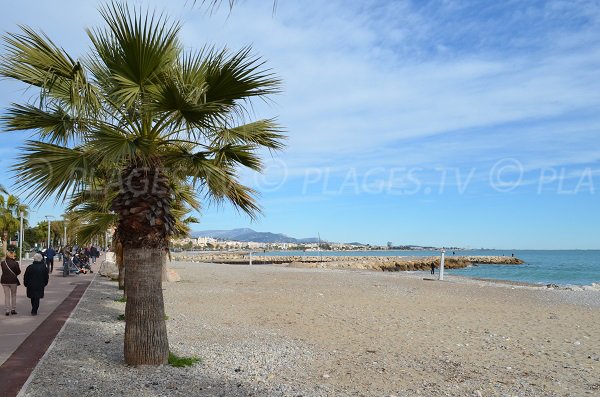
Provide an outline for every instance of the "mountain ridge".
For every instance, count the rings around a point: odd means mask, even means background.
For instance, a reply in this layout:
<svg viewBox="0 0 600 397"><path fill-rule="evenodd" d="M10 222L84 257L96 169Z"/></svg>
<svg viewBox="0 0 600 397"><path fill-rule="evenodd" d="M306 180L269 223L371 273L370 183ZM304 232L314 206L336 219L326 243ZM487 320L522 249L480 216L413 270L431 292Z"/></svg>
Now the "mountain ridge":
<svg viewBox="0 0 600 397"><path fill-rule="evenodd" d="M300 238L300 239L288 236L282 233L263 232L259 232L249 228L237 228L239 229L223 230L213 230L193 231L189 234L194 238L201 237L210 237L218 239L245 242L276 243L319 243L319 237Z"/></svg>

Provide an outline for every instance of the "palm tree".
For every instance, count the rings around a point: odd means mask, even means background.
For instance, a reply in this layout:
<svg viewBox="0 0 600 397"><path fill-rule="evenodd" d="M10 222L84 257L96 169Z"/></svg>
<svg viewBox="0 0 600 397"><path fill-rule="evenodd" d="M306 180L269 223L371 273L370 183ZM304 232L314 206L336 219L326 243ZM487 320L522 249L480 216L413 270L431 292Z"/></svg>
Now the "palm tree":
<svg viewBox="0 0 600 397"><path fill-rule="evenodd" d="M25 26L20 33L11 33L4 37L6 52L0 65L0 74L39 88L39 95L30 103L12 105L3 118L7 130L36 130L38 139L28 142L14 168L21 188L36 186L28 195L35 203L53 196L61 200L95 183L94 172L95 168L116 169L118 193L110 205L118 218L118 227L127 263L127 285L128 293L124 350L126 363L133 365L167 363L168 347L161 283L161 256L170 236L175 232L174 199L169 180L183 180L192 185L197 193L209 193L218 203L226 199L253 218L260 211L253 190L240 184L238 174L240 166L260 171L263 165L258 151L282 149L282 131L272 118L249 122L253 98L266 98L280 89L280 82L248 48L235 52L206 48L197 52L184 52L178 38L180 24L170 22L161 14L131 10L125 3L112 3L99 9L107 27L87 30L94 51L86 58L77 61L45 36Z"/></svg>
<svg viewBox="0 0 600 397"><path fill-rule="evenodd" d="M9 194L5 188L0 185L0 229L2 241L2 255L5 255L7 250L9 236L14 232L18 232L20 228L20 216L22 212L25 219L28 215L29 209L27 205L22 204L16 196Z"/></svg>

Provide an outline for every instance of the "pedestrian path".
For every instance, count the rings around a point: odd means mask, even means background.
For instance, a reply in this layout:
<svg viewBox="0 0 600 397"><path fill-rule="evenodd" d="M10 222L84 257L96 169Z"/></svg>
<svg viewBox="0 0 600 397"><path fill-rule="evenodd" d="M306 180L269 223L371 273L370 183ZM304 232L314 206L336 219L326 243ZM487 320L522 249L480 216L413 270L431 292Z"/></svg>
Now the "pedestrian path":
<svg viewBox="0 0 600 397"><path fill-rule="evenodd" d="M95 273L89 274L71 275L67 277L62 277L62 262L55 263L54 271L50 276L48 285L45 289L45 296L41 301L37 316L32 316L30 300L26 296L26 290L23 285L19 286L17 292L17 315L4 316L4 307L0 313L0 380L0 397L16 395L60 330L95 275L103 257L101 257L93 267ZM26 267L32 262L23 260L20 278L21 284ZM2 295L0 303L4 303Z"/></svg>

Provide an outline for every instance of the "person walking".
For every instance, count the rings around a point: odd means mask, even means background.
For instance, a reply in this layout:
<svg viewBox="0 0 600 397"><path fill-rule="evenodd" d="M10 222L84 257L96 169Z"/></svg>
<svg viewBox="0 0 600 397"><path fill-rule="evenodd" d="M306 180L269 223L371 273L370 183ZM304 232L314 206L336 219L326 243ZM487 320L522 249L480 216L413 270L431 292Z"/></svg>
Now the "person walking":
<svg viewBox="0 0 600 397"><path fill-rule="evenodd" d="M17 276L21 273L19 264L15 259L16 255L15 251L8 247L6 257L0 264L2 272L0 279L0 283L3 287L5 298L5 315L8 316L11 314L16 315L16 298L17 288L20 284Z"/></svg>
<svg viewBox="0 0 600 397"><path fill-rule="evenodd" d="M97 259L100 255L99 250L96 248L97 247L92 245L90 249L90 252L92 263L95 264Z"/></svg>
<svg viewBox="0 0 600 397"><path fill-rule="evenodd" d="M435 273L435 265L433 262L431 265L431 275L434 275Z"/></svg>
<svg viewBox="0 0 600 397"><path fill-rule="evenodd" d="M53 269L53 262L55 255L56 257L56 252L51 246L46 250L45 254L46 258L46 264L48 271L48 273L52 273Z"/></svg>
<svg viewBox="0 0 600 397"><path fill-rule="evenodd" d="M42 255L38 253L33 256L33 263L27 267L24 277L24 284L27 289L27 297L30 298L32 307L31 314L36 316L38 310L40 301L44 296L44 289L48 282L48 270L44 263Z"/></svg>

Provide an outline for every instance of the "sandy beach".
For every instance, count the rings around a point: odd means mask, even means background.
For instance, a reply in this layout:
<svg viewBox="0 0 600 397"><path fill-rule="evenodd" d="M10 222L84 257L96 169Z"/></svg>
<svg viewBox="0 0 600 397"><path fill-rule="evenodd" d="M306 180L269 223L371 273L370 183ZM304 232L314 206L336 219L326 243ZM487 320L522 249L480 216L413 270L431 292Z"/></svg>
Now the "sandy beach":
<svg viewBox="0 0 600 397"><path fill-rule="evenodd" d="M62 396L104 396L108 395L163 396L412 396L597 396L600 392L600 336L597 328L600 323L600 293L596 291L571 291L508 285L450 277L444 282L422 280L429 274L416 272L388 273L384 272L225 265L173 262L172 266L181 276L182 282L165 284L165 299L171 350L179 354L200 356L202 363L192 368L129 368L122 364L122 340L124 324L116 319L125 306L113 300L120 295L114 283L98 277L52 349L36 371L24 395L45 397L50 391Z"/></svg>

